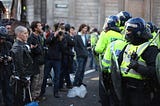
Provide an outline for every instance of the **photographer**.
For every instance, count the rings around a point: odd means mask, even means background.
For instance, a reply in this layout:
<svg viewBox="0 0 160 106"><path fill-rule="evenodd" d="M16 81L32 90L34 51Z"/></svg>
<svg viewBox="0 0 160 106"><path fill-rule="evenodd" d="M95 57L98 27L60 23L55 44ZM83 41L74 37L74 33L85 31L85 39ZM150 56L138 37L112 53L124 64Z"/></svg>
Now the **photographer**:
<svg viewBox="0 0 160 106"><path fill-rule="evenodd" d="M46 39L46 43L48 46L48 52L46 56L46 61L44 71L44 75L42 87L41 91L41 95L44 95L46 86L47 79L49 75L52 68L53 68L54 72L54 96L55 98L59 98L60 97L58 93L59 92L59 88L60 72L61 67L62 51L63 44L62 42L64 35L65 34L61 31L58 31L54 33L55 34L50 35L48 39Z"/></svg>
<svg viewBox="0 0 160 106"><path fill-rule="evenodd" d="M3 101L5 104L5 106L13 106L13 97L12 88L9 84L9 80L12 73L12 59L10 55L10 50L12 46L12 44L10 42L6 41L6 37L8 33L7 29L5 27L1 26L0 27L0 86L2 90L3 100Z"/></svg>

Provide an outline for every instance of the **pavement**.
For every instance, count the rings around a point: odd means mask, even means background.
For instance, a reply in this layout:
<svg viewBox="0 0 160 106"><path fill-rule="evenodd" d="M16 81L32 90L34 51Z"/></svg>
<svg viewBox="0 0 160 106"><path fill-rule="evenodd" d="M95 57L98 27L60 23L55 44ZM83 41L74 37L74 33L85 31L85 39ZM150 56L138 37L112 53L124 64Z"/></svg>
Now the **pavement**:
<svg viewBox="0 0 160 106"><path fill-rule="evenodd" d="M44 101L40 102L40 106L101 106L101 104L99 103L98 84L99 77L98 76L98 72L93 69L91 70L86 69L88 70L85 73L84 80L83 82L87 85L86 90L87 88L87 93L85 97L84 98L76 97L71 98L67 97L67 94L69 89L65 89L67 90L64 92L60 92L61 98L55 98L53 95L53 88L52 86L48 87L47 86L46 95L47 99Z"/></svg>

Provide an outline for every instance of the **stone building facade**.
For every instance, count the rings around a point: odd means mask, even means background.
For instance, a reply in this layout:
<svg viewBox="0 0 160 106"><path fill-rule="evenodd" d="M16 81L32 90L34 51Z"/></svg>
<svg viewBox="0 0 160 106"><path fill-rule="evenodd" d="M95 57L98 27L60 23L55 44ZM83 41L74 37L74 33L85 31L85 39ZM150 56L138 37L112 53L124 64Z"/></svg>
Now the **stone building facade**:
<svg viewBox="0 0 160 106"><path fill-rule="evenodd" d="M133 17L141 17L145 19L147 21L153 21L156 25L160 25L160 0L26 0L27 2L27 19L30 22L34 20L38 20L47 23L51 26L55 23L58 22L62 22L69 23L77 28L78 28L80 24L85 23L91 26L95 26L99 29L101 29L103 25L105 17L109 16L110 15L114 15L121 11L127 11L131 13Z"/></svg>

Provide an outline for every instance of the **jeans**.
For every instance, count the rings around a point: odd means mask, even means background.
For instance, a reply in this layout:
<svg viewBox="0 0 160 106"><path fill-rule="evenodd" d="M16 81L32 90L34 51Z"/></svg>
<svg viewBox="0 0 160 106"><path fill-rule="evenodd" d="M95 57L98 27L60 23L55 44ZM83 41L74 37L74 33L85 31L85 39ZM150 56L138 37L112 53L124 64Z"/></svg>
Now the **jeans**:
<svg viewBox="0 0 160 106"><path fill-rule="evenodd" d="M72 67L71 68L72 65L70 64L72 64L69 58L69 56L64 56L62 61L62 65L60 77L60 87L59 85L60 89L63 88L64 80L65 79L66 84L67 82L67 86L70 86L71 85L70 74L69 76L70 72L70 71Z"/></svg>
<svg viewBox="0 0 160 106"><path fill-rule="evenodd" d="M59 82L60 76L61 62L60 60L47 60L45 64L44 73L44 74L43 82L41 90L41 94L42 96L45 92L46 85L48 76L49 76L52 68L53 68L54 72L54 93L57 92L58 92L59 88Z"/></svg>
<svg viewBox="0 0 160 106"><path fill-rule="evenodd" d="M94 60L92 51L91 50L87 51L89 52L89 56L90 60L89 62L89 66L92 70L94 64Z"/></svg>
<svg viewBox="0 0 160 106"><path fill-rule="evenodd" d="M82 57L78 57L77 60L78 64L78 68L75 74L75 77L73 85L76 86L80 86L82 84L85 70L85 68L87 61L87 56L86 58Z"/></svg>

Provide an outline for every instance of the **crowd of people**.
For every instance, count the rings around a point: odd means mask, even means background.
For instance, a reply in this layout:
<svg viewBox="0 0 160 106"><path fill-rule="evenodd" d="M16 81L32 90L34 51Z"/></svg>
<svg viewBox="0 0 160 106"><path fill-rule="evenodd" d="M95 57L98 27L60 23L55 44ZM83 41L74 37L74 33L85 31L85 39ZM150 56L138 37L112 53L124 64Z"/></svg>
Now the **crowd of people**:
<svg viewBox="0 0 160 106"><path fill-rule="evenodd" d="M0 57L1 55L0 62L0 73L1 79L0 83L3 97L2 102L7 106L23 106L27 103L31 101L30 98L30 94L34 102L35 101L41 101L46 99L45 94L47 82L47 79L52 77L53 83L53 94L55 98L60 98L59 92L65 89L69 89L75 86L79 86L84 85L83 80L87 58L89 56L89 51L91 52L91 50L89 26L85 24L80 25L78 32L76 32L75 28L69 24L62 23L58 23L54 24L54 30L51 30L51 27L38 21L33 21L30 26L28 25L20 25L12 26L15 20L5 20L5 19L1 21L0 32ZM93 56L90 52L90 55L92 58L90 67L93 68L94 64ZM74 82L71 82L70 74L75 74ZM98 36L98 31L96 28L93 29L94 35ZM25 88L25 93L23 92ZM53 70L53 73L50 72Z"/></svg>
<svg viewBox="0 0 160 106"><path fill-rule="evenodd" d="M1 20L0 24L0 88L2 91L0 98L1 102L3 102L5 106L23 106L33 100L39 102L46 99L45 94L47 82L47 79L52 77L53 83L53 94L55 98L61 98L60 93L65 88L69 89L76 86L87 85L83 83L85 69L89 55L91 57L89 67L99 71L99 95L102 106L158 106L158 102L160 98L159 84L156 72L156 59L160 51L160 43L159 30L153 22L145 22L144 18L134 17L128 12L122 10L119 14L106 17L102 32L99 34L98 28L91 28L85 24L81 24L77 32L74 27L69 24L63 23L58 23L54 24L54 30L52 30L50 26L34 20L30 25L17 25L14 29L12 24L16 20ZM70 76L71 73L75 75L74 81L72 83ZM51 76L52 69L53 71Z"/></svg>

